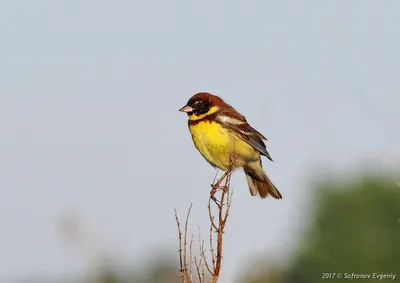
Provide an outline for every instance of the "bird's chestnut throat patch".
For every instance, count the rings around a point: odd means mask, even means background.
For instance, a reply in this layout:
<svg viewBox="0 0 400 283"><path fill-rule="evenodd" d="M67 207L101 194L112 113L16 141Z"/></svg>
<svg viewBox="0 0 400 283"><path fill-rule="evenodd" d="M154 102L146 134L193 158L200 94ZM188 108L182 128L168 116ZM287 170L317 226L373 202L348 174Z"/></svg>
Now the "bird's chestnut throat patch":
<svg viewBox="0 0 400 283"><path fill-rule="evenodd" d="M220 109L216 106L212 106L211 108L207 106L207 108L199 108L201 109L194 108L194 111L189 113L189 120L190 120L194 121L203 119L208 116L218 111Z"/></svg>

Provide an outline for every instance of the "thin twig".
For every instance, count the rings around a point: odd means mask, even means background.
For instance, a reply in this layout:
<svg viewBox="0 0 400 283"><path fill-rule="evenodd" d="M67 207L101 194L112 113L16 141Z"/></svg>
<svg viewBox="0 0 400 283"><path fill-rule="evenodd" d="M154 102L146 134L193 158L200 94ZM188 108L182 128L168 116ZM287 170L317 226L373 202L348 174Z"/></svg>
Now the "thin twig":
<svg viewBox="0 0 400 283"><path fill-rule="evenodd" d="M191 202L186 218L185 225L184 243L184 271L186 278L187 282L191 283L191 281L190 276L188 272L187 257L187 243L188 225L188 220L191 212L192 204Z"/></svg>
<svg viewBox="0 0 400 283"><path fill-rule="evenodd" d="M201 266L201 270L202 274L201 275L203 276L201 276L203 283L205 279L205 272L206 258L202 256L200 258ZM202 241L200 251L200 253L204 255L204 241Z"/></svg>
<svg viewBox="0 0 400 283"><path fill-rule="evenodd" d="M180 264L181 282L184 283L185 283L185 276L183 268L182 250L182 234L179 220L178 218L176 208L175 210L175 216L178 229L179 244L179 248L178 253L179 251Z"/></svg>
<svg viewBox="0 0 400 283"><path fill-rule="evenodd" d="M201 230L199 225L198 227L198 237L200 252L200 260L199 260L201 271L201 281L199 282L205 282L205 271L204 267L206 263L206 259L204 256L204 242L201 237Z"/></svg>
<svg viewBox="0 0 400 283"><path fill-rule="evenodd" d="M197 258L195 258L195 263L198 279L199 277L199 282L202 283L205 281L202 281L200 270L199 265L197 262Z"/></svg>
<svg viewBox="0 0 400 283"><path fill-rule="evenodd" d="M192 248L193 241L194 235L192 235L190 243L189 251L190 249L190 254L189 258L190 256L189 272L190 277L191 281L193 281L192 270L193 261Z"/></svg>
<svg viewBox="0 0 400 283"><path fill-rule="evenodd" d="M213 228L217 231L218 230L218 226L215 224L214 220L214 216L212 214L211 203L211 199L212 201L213 197L210 197L208 203L209 217L211 225L211 231ZM218 207L220 206L217 203Z"/></svg>

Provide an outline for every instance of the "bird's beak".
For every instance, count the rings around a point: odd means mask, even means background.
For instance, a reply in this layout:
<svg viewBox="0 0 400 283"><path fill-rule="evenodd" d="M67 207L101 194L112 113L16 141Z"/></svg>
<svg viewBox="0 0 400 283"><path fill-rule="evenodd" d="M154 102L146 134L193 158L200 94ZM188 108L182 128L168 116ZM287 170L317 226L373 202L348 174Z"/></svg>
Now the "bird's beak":
<svg viewBox="0 0 400 283"><path fill-rule="evenodd" d="M180 112L186 112L186 113L194 111L193 110L193 108L189 106L186 105L179 109Z"/></svg>

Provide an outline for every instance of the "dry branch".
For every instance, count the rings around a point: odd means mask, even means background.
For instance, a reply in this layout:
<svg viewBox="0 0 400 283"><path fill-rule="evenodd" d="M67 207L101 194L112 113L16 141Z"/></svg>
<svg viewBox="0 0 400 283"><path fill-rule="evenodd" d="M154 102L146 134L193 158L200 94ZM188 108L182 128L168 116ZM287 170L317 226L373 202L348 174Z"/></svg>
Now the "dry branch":
<svg viewBox="0 0 400 283"><path fill-rule="evenodd" d="M207 282L216 283L219 277L222 263L223 251L223 237L231 203L231 199L232 193L229 192L231 175L231 170L227 170L223 176L216 182L214 181L208 202L208 211L210 223L209 237L211 265L209 264L204 247L204 241L202 241L199 228L198 237L199 249L200 251L199 258L195 257L193 262L193 253L192 249L193 239L193 235L189 247L189 255L187 249L188 221L192 206L191 204L186 217L184 232L182 233L180 222L175 209L175 216L178 229L180 269L181 277L181 283L203 283ZM217 211L214 217L212 206L215 206ZM216 239L217 246L214 248L214 236ZM196 266L192 267L193 263ZM206 273L208 271L208 277ZM208 279L211 281L206 281Z"/></svg>

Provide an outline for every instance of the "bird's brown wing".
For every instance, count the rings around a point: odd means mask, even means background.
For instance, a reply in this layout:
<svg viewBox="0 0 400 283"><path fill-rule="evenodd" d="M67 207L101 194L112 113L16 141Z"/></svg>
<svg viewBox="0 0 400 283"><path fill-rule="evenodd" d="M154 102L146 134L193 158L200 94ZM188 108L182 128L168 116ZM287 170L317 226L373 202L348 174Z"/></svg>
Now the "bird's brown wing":
<svg viewBox="0 0 400 283"><path fill-rule="evenodd" d="M272 161L273 161L266 148L266 146L263 140L268 140L262 134L248 124L244 116L239 113L231 107L227 107L226 109L221 110L216 117L216 121L223 125L225 127L235 132L246 142L253 147L263 155Z"/></svg>

